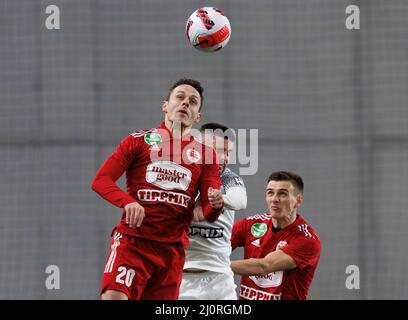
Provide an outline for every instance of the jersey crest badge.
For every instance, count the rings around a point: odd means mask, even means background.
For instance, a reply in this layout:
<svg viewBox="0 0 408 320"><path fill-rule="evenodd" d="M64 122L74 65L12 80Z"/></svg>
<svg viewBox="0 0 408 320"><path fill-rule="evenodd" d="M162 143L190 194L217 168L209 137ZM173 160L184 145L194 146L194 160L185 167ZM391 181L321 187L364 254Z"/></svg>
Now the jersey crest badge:
<svg viewBox="0 0 408 320"><path fill-rule="evenodd" d="M258 238L264 236L267 230L267 226L266 223L254 223L251 228L251 233L253 236Z"/></svg>
<svg viewBox="0 0 408 320"><path fill-rule="evenodd" d="M156 145L162 142L162 138L160 134L158 133L146 133L148 134L144 135L144 140L147 144L152 145Z"/></svg>
<svg viewBox="0 0 408 320"><path fill-rule="evenodd" d="M199 162L201 160L201 156L199 152L196 150L192 148L190 148L186 150L186 155L189 161L193 163Z"/></svg>
<svg viewBox="0 0 408 320"><path fill-rule="evenodd" d="M277 250L281 248L286 247L288 245L287 241L279 241L276 247L276 251Z"/></svg>
<svg viewBox="0 0 408 320"><path fill-rule="evenodd" d="M153 145L152 144L149 150L154 151L160 151L160 147L156 144Z"/></svg>

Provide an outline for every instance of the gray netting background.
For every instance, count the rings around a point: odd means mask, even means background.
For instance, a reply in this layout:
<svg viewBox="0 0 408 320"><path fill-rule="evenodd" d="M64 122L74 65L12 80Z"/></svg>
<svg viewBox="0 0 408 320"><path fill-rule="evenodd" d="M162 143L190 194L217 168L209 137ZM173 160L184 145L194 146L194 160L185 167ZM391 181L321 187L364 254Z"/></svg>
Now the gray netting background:
<svg viewBox="0 0 408 320"><path fill-rule="evenodd" d="M208 3L203 1L101 0L0 0L0 253L0 299L97 299L102 271L107 254L110 231L119 219L120 211L102 200L90 190L90 183L98 167L123 137L134 130L154 127L163 117L160 106L170 84L182 75L197 78L205 87L206 98L203 121L219 121L236 128L259 128L259 169L257 174L244 177L249 193L248 209L237 217L265 210L264 197L265 179L272 170L291 169L302 173L306 182L305 201L301 212L321 236L323 247L322 257L310 293L310 299L407 299L408 273L408 216L406 211L408 206L408 2L375 0L353 1L361 10L361 31L350 31L345 28L345 8L352 1L303 0L227 0ZM206 4L211 4L223 9L231 20L232 36L229 46L215 54L204 54L189 47L184 36L185 21L192 11ZM45 7L50 4L58 5L61 11L61 30L48 31L45 27ZM61 269L61 290L45 289L45 267L54 264ZM361 268L361 290L346 290L346 266L354 264Z"/></svg>

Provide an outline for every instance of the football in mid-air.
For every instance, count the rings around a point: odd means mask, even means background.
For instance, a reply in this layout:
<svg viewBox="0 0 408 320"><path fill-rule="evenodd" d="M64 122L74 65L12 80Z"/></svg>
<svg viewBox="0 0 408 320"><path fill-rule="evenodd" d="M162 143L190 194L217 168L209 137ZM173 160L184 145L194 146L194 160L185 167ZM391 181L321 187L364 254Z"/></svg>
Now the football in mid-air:
<svg viewBox="0 0 408 320"><path fill-rule="evenodd" d="M201 51L208 52L214 52L219 50L226 46L231 36L231 28L230 23L223 11L213 7L203 7L194 11L188 19L186 25L186 36L193 47Z"/></svg>

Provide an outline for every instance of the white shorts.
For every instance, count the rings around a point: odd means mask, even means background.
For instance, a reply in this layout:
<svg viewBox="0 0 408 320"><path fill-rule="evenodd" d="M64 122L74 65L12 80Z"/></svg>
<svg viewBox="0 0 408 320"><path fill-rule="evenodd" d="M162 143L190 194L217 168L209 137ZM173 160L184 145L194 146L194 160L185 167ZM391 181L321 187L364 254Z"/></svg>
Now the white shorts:
<svg viewBox="0 0 408 320"><path fill-rule="evenodd" d="M179 300L237 300L236 287L234 280L234 275L232 271L229 273L222 273L208 271L200 273L195 273L183 272L183 276L180 288L179 296Z"/></svg>

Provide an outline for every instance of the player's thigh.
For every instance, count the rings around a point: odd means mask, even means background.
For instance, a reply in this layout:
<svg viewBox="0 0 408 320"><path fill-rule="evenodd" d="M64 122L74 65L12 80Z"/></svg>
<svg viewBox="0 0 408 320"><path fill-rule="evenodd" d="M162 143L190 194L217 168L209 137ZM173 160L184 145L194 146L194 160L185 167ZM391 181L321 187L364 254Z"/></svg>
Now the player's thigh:
<svg viewBox="0 0 408 320"><path fill-rule="evenodd" d="M236 287L233 276L233 272L229 273L215 273L212 277L211 281L208 284L208 291L211 291L212 299L219 300L237 300Z"/></svg>
<svg viewBox="0 0 408 320"><path fill-rule="evenodd" d="M141 298L143 291L152 272L149 267L148 259L144 255L145 253L143 244L138 243L138 239L134 237L130 237L116 232L112 238L110 250L107 261L105 265L102 281L101 290L101 297L112 297L113 294L117 298L121 293L127 296L129 299L136 300ZM105 294L109 291L117 292L115 293Z"/></svg>
<svg viewBox="0 0 408 320"><path fill-rule="evenodd" d="M160 266L160 268L149 280L143 293L142 298L144 300L177 300L179 295L179 289L182 278L182 274L185 258L184 248L180 245L166 244L157 244L156 249L158 256L157 262Z"/></svg>
<svg viewBox="0 0 408 320"><path fill-rule="evenodd" d="M231 275L229 274L207 271L208 272L196 273L183 273L183 279L180 291L179 300L236 300L235 285L233 281L231 283Z"/></svg>
<svg viewBox="0 0 408 320"><path fill-rule="evenodd" d="M101 294L101 300L127 300L130 298L124 293L119 291L113 290L107 290Z"/></svg>
<svg viewBox="0 0 408 320"><path fill-rule="evenodd" d="M197 276L195 273L191 273L183 272L182 282L181 283L179 291L179 295L178 299L181 300L201 300L201 292L200 287L201 277Z"/></svg>

